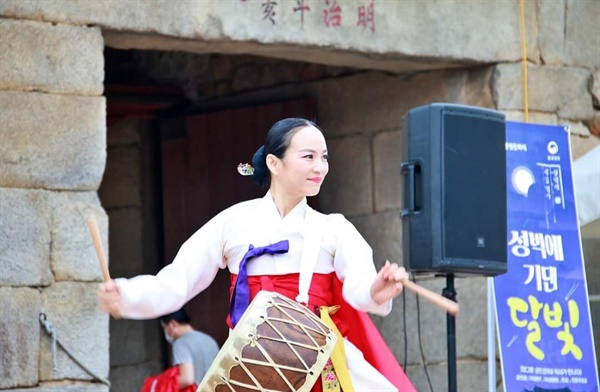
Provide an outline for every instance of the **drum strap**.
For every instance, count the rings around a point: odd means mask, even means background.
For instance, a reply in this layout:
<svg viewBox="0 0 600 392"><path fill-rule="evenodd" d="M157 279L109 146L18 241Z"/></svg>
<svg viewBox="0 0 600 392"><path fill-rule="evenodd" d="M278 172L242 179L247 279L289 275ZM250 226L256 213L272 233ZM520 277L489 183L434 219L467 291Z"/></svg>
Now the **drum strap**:
<svg viewBox="0 0 600 392"><path fill-rule="evenodd" d="M328 307L320 307L320 319L336 334L337 338L334 348L331 354L331 361L333 364L335 375L343 392L354 392L347 365L344 344L344 339L335 324L330 315L335 313L340 307L339 305ZM327 383L328 376L325 370L322 374L322 382ZM334 386L329 386L334 390L340 390Z"/></svg>

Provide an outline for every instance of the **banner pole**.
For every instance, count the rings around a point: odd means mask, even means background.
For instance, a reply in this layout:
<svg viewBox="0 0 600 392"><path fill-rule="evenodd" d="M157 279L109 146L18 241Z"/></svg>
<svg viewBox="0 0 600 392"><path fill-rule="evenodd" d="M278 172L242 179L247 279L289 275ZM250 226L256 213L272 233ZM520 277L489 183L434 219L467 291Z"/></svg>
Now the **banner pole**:
<svg viewBox="0 0 600 392"><path fill-rule="evenodd" d="M488 370L489 392L496 392L496 364L495 341L495 308L493 284L493 277L487 277L487 287L488 309L487 315L488 317Z"/></svg>

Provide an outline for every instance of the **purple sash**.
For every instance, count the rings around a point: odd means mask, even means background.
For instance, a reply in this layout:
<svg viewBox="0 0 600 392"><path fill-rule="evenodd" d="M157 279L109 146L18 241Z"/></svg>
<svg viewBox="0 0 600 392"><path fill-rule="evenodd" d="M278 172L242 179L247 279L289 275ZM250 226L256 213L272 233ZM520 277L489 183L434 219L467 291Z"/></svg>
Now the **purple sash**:
<svg viewBox="0 0 600 392"><path fill-rule="evenodd" d="M250 293L248 283L248 276L246 268L246 264L251 259L266 254L276 254L287 253L289 249L289 240L285 240L263 247L255 247L250 243L248 250L240 263L238 275L234 288L230 304L230 319L234 328L249 305L250 301Z"/></svg>

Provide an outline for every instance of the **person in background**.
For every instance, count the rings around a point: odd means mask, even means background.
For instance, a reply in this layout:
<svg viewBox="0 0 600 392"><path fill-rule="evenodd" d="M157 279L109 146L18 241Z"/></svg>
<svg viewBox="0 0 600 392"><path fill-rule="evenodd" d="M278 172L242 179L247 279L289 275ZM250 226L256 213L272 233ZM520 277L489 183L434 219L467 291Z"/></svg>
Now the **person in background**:
<svg viewBox="0 0 600 392"><path fill-rule="evenodd" d="M199 385L219 351L219 347L216 341L210 336L193 328L190 323L190 319L183 308L177 311L160 317L160 321L167 341L172 345L172 366L177 366L179 369L179 388L182 389L194 384Z"/></svg>

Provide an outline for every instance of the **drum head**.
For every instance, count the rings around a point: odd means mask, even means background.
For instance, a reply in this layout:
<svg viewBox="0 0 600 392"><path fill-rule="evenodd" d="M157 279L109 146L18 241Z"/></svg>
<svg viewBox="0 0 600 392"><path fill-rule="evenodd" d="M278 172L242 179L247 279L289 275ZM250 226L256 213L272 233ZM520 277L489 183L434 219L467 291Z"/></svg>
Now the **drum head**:
<svg viewBox="0 0 600 392"><path fill-rule="evenodd" d="M335 345L336 335L313 313L298 303L274 292L260 291L256 296L225 343L199 386L198 391L236 392L255 391L276 392L309 391L317 380Z"/></svg>

